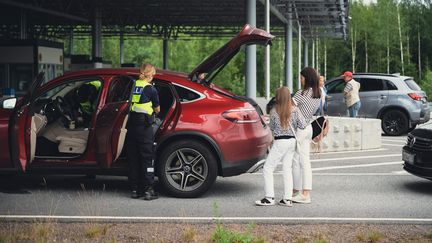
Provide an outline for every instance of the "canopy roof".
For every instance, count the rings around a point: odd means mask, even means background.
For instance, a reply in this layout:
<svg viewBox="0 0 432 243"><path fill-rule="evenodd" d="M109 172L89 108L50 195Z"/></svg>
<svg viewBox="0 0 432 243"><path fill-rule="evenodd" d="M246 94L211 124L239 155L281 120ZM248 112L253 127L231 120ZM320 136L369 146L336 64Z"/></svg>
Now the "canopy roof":
<svg viewBox="0 0 432 243"><path fill-rule="evenodd" d="M64 37L73 31L75 35L91 35L91 25L95 16L100 16L102 20L102 31L104 36L111 36L120 34L136 36L147 35L153 35L174 38L184 35L203 36L231 36L238 32L246 22L246 0L101 0L0 0L0 39L7 39L19 38L22 28L27 29L29 37L35 39L46 39ZM348 0L270 0L271 8L271 32L277 34L282 33L287 19L292 16L294 31L301 25L301 34L306 38L317 36L342 37L346 38L347 34L348 6ZM256 21L258 27L263 28L264 24L264 6L265 0L257 0ZM20 25L22 19L26 20L27 26Z"/></svg>

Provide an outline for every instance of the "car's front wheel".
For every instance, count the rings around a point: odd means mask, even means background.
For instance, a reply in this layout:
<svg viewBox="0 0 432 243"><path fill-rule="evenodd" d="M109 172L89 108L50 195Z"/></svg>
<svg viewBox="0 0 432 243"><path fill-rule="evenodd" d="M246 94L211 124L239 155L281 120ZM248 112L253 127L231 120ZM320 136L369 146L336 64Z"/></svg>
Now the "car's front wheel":
<svg viewBox="0 0 432 243"><path fill-rule="evenodd" d="M217 164L215 156L207 146L195 140L180 140L172 143L165 147L160 153L161 155L158 160L157 169L159 181L169 194L176 197L186 198L199 197L207 191L215 181L217 174Z"/></svg>
<svg viewBox="0 0 432 243"><path fill-rule="evenodd" d="M385 112L381 118L382 130L388 135L395 136L399 136L406 133L408 131L409 127L409 123L408 118L405 113L399 110L390 110L386 112Z"/></svg>

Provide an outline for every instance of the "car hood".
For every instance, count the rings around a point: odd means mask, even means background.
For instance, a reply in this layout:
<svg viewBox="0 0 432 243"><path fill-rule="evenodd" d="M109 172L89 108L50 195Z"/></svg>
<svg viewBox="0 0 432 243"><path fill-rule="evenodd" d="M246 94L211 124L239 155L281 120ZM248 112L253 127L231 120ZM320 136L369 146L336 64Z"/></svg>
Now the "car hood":
<svg viewBox="0 0 432 243"><path fill-rule="evenodd" d="M245 25L240 33L238 34L223 46L214 53L207 58L200 64L189 74L189 78L194 81L198 81L198 75L202 73L206 74L207 77L211 76L212 73L226 65L239 51L243 45L261 44L264 45L271 44L271 40L275 37L274 36L263 30L249 25Z"/></svg>

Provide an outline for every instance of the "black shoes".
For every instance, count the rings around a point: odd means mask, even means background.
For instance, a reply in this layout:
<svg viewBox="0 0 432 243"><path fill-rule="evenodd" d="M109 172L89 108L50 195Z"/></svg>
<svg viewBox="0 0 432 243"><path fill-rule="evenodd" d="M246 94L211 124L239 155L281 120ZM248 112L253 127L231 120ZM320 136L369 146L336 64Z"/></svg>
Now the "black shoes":
<svg viewBox="0 0 432 243"><path fill-rule="evenodd" d="M143 192L137 189L132 189L131 192L131 198L133 199L137 199L141 197L143 197Z"/></svg>
<svg viewBox="0 0 432 243"><path fill-rule="evenodd" d="M144 190L140 190L136 188L133 188L131 191L131 198L133 199L137 199L143 197L144 200L153 200L158 198L158 194L154 191L153 186L146 186Z"/></svg>
<svg viewBox="0 0 432 243"><path fill-rule="evenodd" d="M144 194L144 200L153 200L158 198L158 195L154 190L152 186L149 186L145 189Z"/></svg>

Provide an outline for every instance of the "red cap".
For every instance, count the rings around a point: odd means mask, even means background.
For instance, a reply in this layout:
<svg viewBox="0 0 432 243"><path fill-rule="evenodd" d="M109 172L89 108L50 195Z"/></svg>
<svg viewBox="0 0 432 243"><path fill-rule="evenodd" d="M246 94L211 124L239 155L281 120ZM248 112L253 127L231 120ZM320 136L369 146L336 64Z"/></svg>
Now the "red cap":
<svg viewBox="0 0 432 243"><path fill-rule="evenodd" d="M352 77L353 76L352 72L348 71L344 72L343 76L346 77Z"/></svg>

